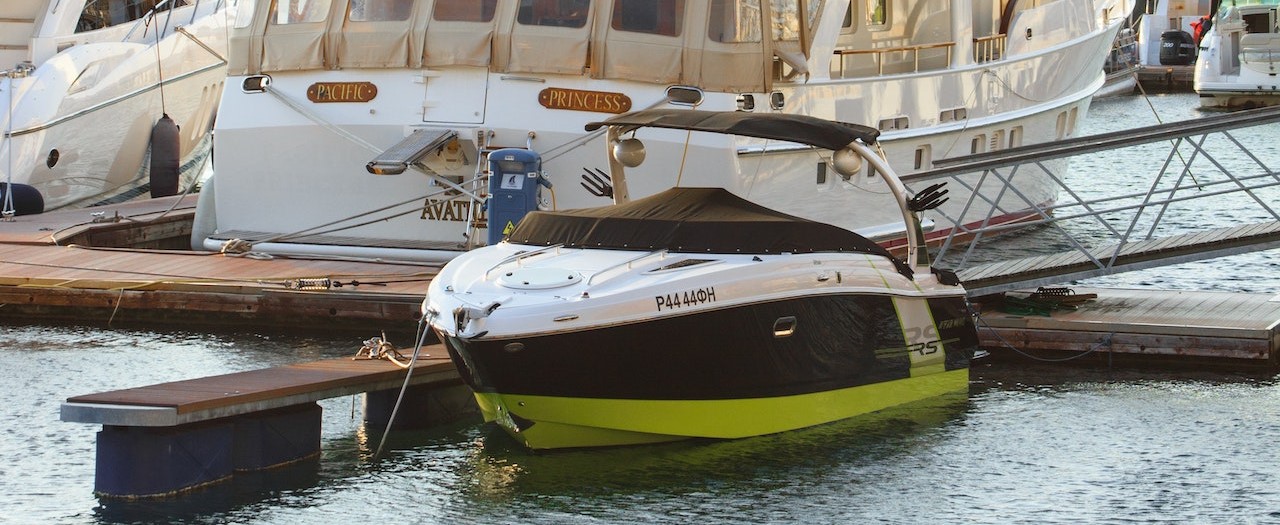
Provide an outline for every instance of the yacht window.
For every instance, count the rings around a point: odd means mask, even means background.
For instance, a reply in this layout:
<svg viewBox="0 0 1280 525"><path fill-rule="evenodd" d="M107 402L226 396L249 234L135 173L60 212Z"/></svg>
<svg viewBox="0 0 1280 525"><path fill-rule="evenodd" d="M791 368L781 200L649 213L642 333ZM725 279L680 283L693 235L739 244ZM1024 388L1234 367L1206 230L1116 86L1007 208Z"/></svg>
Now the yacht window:
<svg viewBox="0 0 1280 525"><path fill-rule="evenodd" d="M174 0L167 2L152 0L88 0L83 8L75 32L83 32L96 30L136 20L143 17L157 7L157 3L161 4L157 10L166 10L171 8L187 5L186 0Z"/></svg>
<svg viewBox="0 0 1280 525"><path fill-rule="evenodd" d="M684 15L684 0L615 0L611 25L613 29L621 31L655 34L667 36L677 36L681 34Z"/></svg>
<svg viewBox="0 0 1280 525"><path fill-rule="evenodd" d="M320 22L326 19L330 5L330 0L276 0L272 7L269 17L272 24L279 25Z"/></svg>
<svg viewBox="0 0 1280 525"><path fill-rule="evenodd" d="M590 2L586 0L521 0L517 20L520 24L527 25L580 28L586 24Z"/></svg>
<svg viewBox="0 0 1280 525"><path fill-rule="evenodd" d="M495 13L497 0L437 0L433 12L433 19L440 21L483 22L492 22Z"/></svg>
<svg viewBox="0 0 1280 525"><path fill-rule="evenodd" d="M841 27L841 34L851 34L856 32L856 27L854 21L853 13L856 8L857 0L852 0L845 12Z"/></svg>
<svg viewBox="0 0 1280 525"><path fill-rule="evenodd" d="M889 4L887 0L869 0L867 3L867 16L868 26L875 28L884 28L889 25L889 19L890 15L889 8Z"/></svg>
<svg viewBox="0 0 1280 525"><path fill-rule="evenodd" d="M799 8L799 0L771 0L770 6L772 19L773 37L775 41L789 40L794 41L799 40L800 25L798 16ZM817 0L812 0L806 3L807 9L807 26L812 28L816 18L817 10L821 2Z"/></svg>
<svg viewBox="0 0 1280 525"><path fill-rule="evenodd" d="M413 0L350 0L348 12L348 20L359 22L392 21L401 21L408 20L413 6Z"/></svg>
<svg viewBox="0 0 1280 525"><path fill-rule="evenodd" d="M1246 33L1266 33L1271 32L1272 27L1271 20L1271 13L1268 12L1246 15L1243 16L1246 27Z"/></svg>
<svg viewBox="0 0 1280 525"><path fill-rule="evenodd" d="M724 43L752 43L761 41L761 13L759 0L712 0L708 26L708 35L712 41Z"/></svg>

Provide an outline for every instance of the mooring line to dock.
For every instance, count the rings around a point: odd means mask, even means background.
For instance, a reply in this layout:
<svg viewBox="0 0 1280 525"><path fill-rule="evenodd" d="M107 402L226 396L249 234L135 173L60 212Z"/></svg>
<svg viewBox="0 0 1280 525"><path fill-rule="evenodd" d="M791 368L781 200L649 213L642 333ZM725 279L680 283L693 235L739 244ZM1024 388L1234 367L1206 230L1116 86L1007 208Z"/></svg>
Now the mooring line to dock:
<svg viewBox="0 0 1280 525"><path fill-rule="evenodd" d="M405 374L405 378L388 419L387 424L372 460L377 461L381 455L387 439L391 431L410 382L414 368L425 342L426 337L430 330L430 321L435 316L431 314L424 314L419 319L417 342Z"/></svg>
<svg viewBox="0 0 1280 525"><path fill-rule="evenodd" d="M1097 351L1104 346L1111 347L1114 331L1104 335L1103 338L1088 349L1076 355L1063 358L1044 358L1032 355L1019 349L1003 337L997 329L986 323L980 314L973 312L974 318L1000 341L1004 347L1018 354L1030 359L1041 362L1052 363L1057 363L1066 362L1082 358Z"/></svg>

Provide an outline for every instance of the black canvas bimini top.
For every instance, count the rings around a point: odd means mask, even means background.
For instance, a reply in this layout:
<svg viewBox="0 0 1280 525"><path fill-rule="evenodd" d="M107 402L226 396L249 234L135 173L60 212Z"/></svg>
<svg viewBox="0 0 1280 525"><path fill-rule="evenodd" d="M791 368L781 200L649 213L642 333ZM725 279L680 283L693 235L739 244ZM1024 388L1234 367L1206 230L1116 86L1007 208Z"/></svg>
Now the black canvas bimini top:
<svg viewBox="0 0 1280 525"><path fill-rule="evenodd" d="M788 215L745 200L722 188L685 188L677 187L645 198L622 204L556 212L531 212L523 218L509 236L508 242L538 246L562 245L573 248L585 248L654 251L659 250L681 253L777 254L782 253L857 252L883 256L893 261L900 271L909 276L910 269L881 246L853 232L828 224Z"/></svg>

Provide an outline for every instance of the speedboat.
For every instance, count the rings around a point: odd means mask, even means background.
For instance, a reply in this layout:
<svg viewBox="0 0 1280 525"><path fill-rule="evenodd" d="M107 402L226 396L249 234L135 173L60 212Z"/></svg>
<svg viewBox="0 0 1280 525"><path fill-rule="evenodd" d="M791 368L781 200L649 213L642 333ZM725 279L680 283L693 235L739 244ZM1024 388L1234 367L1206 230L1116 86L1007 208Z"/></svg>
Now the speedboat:
<svg viewBox="0 0 1280 525"><path fill-rule="evenodd" d="M933 169L936 161L1073 137L1105 78L1103 66L1128 11L1114 1L784 0L585 1L407 0L277 0L246 8L232 31L228 82L215 126L217 175L202 190L198 214L208 219L193 233L193 245L205 250L243 249L270 254L295 254L442 261L502 237L508 222L489 216L489 154L497 149L522 148L539 155L545 177L527 209L565 210L607 205L618 187L610 180L600 132L583 132L585 123L638 109L695 107L702 110L804 115L874 127L893 167L904 176ZM639 199L676 185L718 187L772 209L852 230L900 250L906 236L893 208L882 206L883 182L870 171L844 177L777 142L715 135L689 142L682 132L667 130L646 140L653 176L637 177L626 190ZM923 216L927 237L939 240L956 227L994 226L1040 217L1033 206L1052 204L1065 159L1040 162L1003 181L976 173L951 186L952 200ZM817 204L825 193L844 193L864 214ZM913 181L910 191L929 186Z"/></svg>
<svg viewBox="0 0 1280 525"><path fill-rule="evenodd" d="M1197 59L1193 87L1199 95L1202 108L1230 110L1269 106L1280 103L1280 81L1277 76L1280 72L1280 27L1277 16L1280 0L1240 0L1223 3L1214 13L1210 28L1203 38L1200 55Z"/></svg>
<svg viewBox="0 0 1280 525"><path fill-rule="evenodd" d="M0 127L3 131L0 153L0 198L5 216L24 215L65 207L82 207L127 200L144 195L168 196L191 186L211 155L210 132L226 75L226 30L237 0L6 0L0 4Z"/></svg>
<svg viewBox="0 0 1280 525"><path fill-rule="evenodd" d="M968 364L978 341L964 290L953 273L928 267L918 214L944 202L946 191L933 187L910 198L892 168L875 150L878 130L797 115L655 109L617 116L586 128L607 127L612 181L626 183L626 167L636 167L647 155L636 131L657 128L690 133L736 134L787 142L817 159L828 149L837 174L855 173L869 165L882 180L909 236L908 257L900 260L872 240L842 228L785 214L748 201L722 188L676 187L634 201L615 193L615 205L587 209L531 212L499 243L467 252L449 262L431 282L422 310L475 395L483 415L531 450L655 443L690 438L742 438L813 426L968 388ZM539 172L520 173L531 185Z"/></svg>

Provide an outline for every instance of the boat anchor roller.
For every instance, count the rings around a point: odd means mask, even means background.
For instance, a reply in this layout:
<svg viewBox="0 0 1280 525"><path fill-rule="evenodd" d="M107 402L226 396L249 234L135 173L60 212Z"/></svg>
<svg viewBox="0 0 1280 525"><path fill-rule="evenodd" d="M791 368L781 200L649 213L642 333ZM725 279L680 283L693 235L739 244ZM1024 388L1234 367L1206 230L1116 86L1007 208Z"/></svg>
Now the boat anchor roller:
<svg viewBox="0 0 1280 525"><path fill-rule="evenodd" d="M490 168L489 190L490 196L487 205L490 226L488 230L488 243L492 245L502 241L514 228L527 213L538 209L542 186L549 189L553 186L542 173L542 157L532 150L516 148L506 148L490 152L488 156Z"/></svg>

